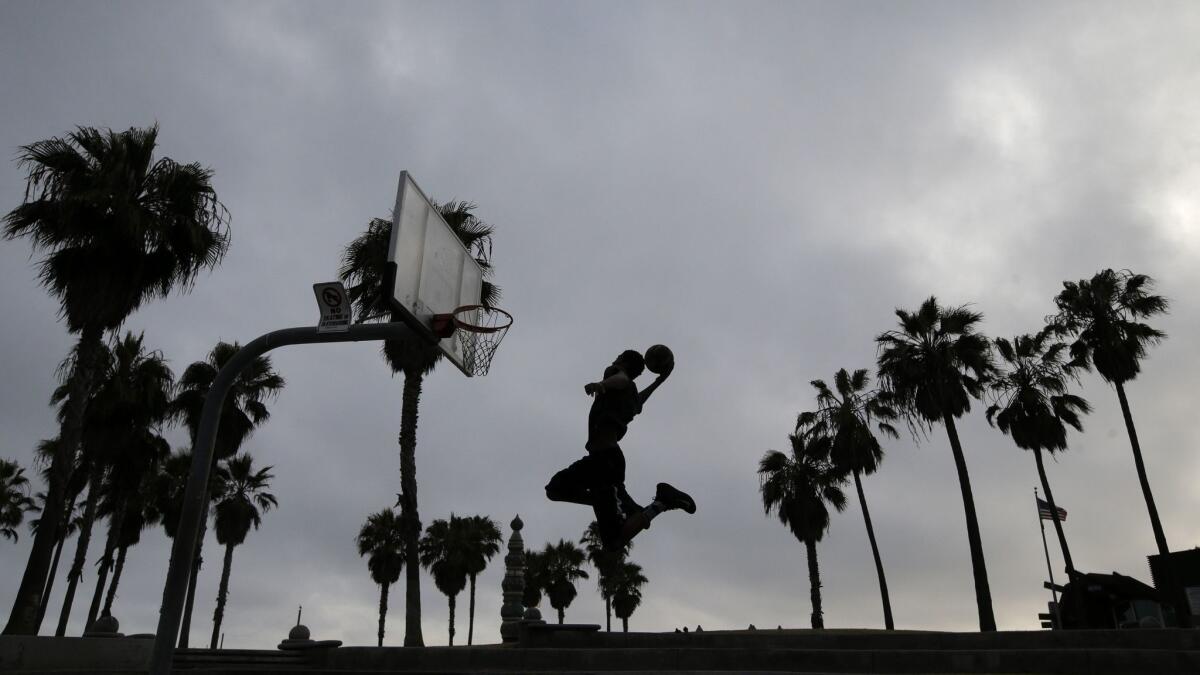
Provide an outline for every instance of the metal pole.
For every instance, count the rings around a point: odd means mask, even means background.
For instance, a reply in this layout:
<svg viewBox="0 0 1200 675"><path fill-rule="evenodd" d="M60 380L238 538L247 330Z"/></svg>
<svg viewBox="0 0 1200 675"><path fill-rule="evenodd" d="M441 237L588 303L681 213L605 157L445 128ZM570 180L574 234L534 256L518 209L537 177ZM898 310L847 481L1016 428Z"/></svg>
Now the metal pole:
<svg viewBox="0 0 1200 675"><path fill-rule="evenodd" d="M1048 547L1045 533L1044 522L1038 505L1039 495L1035 486L1035 507L1038 513L1038 520L1041 532L1051 588L1052 597L1055 607L1055 611L1060 629L1063 628L1062 619L1062 615L1058 600L1057 593L1054 587L1054 580L1052 567L1048 552Z"/></svg>
<svg viewBox="0 0 1200 675"><path fill-rule="evenodd" d="M353 324L348 331L319 333L316 327L301 327L282 329L264 334L242 347L218 373L205 400L193 450L193 458L177 533L173 543L163 595L150 670L151 675L169 675L171 668L197 537L206 510L204 502L218 425L224 400L237 377L255 358L275 348L289 345L383 340L404 337L411 329L405 324L399 323Z"/></svg>

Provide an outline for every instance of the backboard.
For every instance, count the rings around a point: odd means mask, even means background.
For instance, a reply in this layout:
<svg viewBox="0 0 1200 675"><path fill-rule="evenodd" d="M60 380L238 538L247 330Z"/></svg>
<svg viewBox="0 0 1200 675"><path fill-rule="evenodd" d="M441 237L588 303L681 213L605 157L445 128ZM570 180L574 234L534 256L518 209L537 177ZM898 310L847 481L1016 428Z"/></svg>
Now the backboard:
<svg viewBox="0 0 1200 675"><path fill-rule="evenodd" d="M432 342L436 342L445 355L465 374L471 376L464 364L464 355L458 340L452 337L439 339L432 333L431 324L433 315L451 313L458 307L480 303L482 289L483 269L408 173L403 171L400 177L393 219L388 261L394 275L393 306L410 324Z"/></svg>

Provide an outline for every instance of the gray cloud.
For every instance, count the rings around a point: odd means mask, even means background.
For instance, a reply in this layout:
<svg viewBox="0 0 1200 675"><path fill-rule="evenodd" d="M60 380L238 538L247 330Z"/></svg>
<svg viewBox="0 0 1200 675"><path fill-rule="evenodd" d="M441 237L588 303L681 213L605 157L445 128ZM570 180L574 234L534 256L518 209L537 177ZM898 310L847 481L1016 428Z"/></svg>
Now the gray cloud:
<svg viewBox="0 0 1200 675"><path fill-rule="evenodd" d="M445 365L426 381L417 449L422 517L486 513L505 523L520 512L529 545L578 536L591 514L543 499L546 477L580 454L588 400L580 390L621 348L672 345L680 366L634 426L627 444L632 492L645 496L664 478L698 496L698 515L662 517L633 549L651 581L632 628L804 626L809 612L803 547L761 509L753 468L765 449L783 447L797 411L811 404L809 380L874 362L873 337L929 294L983 311L989 335L1035 330L1061 283L1112 265L1153 274L1175 306L1160 324L1172 337L1155 351L1129 392L1168 537L1176 549L1198 544L1196 432L1181 421L1193 405L1185 386L1200 375L1188 348L1200 329L1194 301L1200 220L1195 36L1200 13L1183 3L1030 6L653 3L613 8L580 3L378 4L259 3L164 6L129 2L101 5L6 4L0 10L0 147L8 149L85 124L121 127L160 122L162 154L214 167L216 186L234 218L234 246L222 266L187 294L148 306L128 321L181 370L220 339L245 341L267 330L314 321L310 284L334 278L340 249L371 217L389 214L400 169L409 169L432 196L471 199L497 228L496 277L517 320L488 378L467 380ZM247 448L275 470L280 506L235 554L226 646L268 646L283 637L300 603L316 635L372 644L377 594L351 540L367 514L391 503L398 489L399 386L370 345L287 348L273 357L289 383ZM921 442L888 442L884 468L865 482L900 627L971 630L977 626L961 503L944 433L939 427ZM1153 544L1113 391L1092 377L1083 390L1097 410L1050 473L1058 500L1070 511L1067 535L1080 567L1148 578L1144 558ZM980 405L962 424L999 625L1035 628L1045 570L1029 492L1036 481L1032 458L985 424ZM48 398L56 365L72 344L37 282L23 241L0 245L2 454L27 463L34 443L56 433ZM819 547L828 626L879 626L878 594L858 508L853 501ZM158 529L132 552L116 611L129 631L153 630L168 548ZM499 559L479 580L477 639L498 641ZM210 536L192 641L207 640L220 557ZM29 549L0 545L0 606L8 608ZM422 586L427 643L445 643L445 600L427 579ZM0 206L19 204L24 176L12 163L0 164ZM587 581L568 620L600 621L603 606ZM393 592L388 643L399 644L403 629L402 597Z"/></svg>

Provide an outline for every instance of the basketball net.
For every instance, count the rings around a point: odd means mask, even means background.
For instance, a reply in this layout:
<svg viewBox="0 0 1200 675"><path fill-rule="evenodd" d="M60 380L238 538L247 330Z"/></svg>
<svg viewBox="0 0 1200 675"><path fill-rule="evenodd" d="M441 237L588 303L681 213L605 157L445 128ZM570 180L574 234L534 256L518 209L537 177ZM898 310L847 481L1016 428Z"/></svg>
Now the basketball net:
<svg viewBox="0 0 1200 675"><path fill-rule="evenodd" d="M487 374L495 352L513 322L513 317L506 311L481 305L469 305L459 308L453 313L454 339L458 340L462 352L465 369L474 376L482 376Z"/></svg>

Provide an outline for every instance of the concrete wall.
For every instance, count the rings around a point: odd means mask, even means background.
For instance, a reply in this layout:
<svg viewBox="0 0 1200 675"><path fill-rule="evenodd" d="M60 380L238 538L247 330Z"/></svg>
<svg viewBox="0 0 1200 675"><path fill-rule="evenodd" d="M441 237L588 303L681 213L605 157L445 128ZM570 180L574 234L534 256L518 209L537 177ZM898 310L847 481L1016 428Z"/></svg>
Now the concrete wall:
<svg viewBox="0 0 1200 675"><path fill-rule="evenodd" d="M0 673L23 671L43 672L81 670L148 672L154 640L133 638L89 638L65 637L0 636Z"/></svg>

